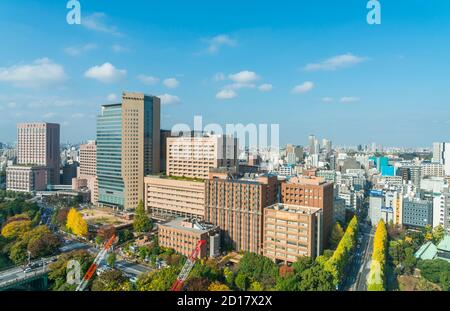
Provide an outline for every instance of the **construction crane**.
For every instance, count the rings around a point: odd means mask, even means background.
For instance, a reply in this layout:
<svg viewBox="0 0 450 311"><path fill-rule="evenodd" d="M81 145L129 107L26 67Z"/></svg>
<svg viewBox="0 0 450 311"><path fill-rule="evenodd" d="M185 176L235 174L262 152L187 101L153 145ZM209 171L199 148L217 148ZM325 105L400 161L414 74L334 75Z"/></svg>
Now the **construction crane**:
<svg viewBox="0 0 450 311"><path fill-rule="evenodd" d="M199 240L197 243L196 247L191 254L187 259L186 262L177 278L177 279L174 283L171 290L174 291L180 291L182 288L185 281L189 275L195 263L203 245L206 244L206 240Z"/></svg>
<svg viewBox="0 0 450 311"><path fill-rule="evenodd" d="M108 251L116 240L116 236L113 234L111 237L105 244L101 251L99 252L94 261L89 268L86 273L82 280L79 284L76 289L76 291L84 291L95 272L97 268L105 257Z"/></svg>

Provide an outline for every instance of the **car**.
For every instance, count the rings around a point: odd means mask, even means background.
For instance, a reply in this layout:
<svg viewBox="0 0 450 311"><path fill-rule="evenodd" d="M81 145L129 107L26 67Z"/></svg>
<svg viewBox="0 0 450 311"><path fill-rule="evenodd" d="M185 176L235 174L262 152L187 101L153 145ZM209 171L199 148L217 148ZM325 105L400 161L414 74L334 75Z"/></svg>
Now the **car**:
<svg viewBox="0 0 450 311"><path fill-rule="evenodd" d="M32 272L32 268L30 267L26 267L28 268L24 269L23 273L24 271L24 273L28 273Z"/></svg>

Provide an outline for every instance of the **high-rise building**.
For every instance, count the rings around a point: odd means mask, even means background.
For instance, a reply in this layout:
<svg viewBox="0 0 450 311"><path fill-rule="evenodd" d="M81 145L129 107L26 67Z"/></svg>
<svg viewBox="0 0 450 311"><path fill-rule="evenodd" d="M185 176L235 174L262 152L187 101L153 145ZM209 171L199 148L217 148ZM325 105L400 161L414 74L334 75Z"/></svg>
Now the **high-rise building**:
<svg viewBox="0 0 450 311"><path fill-rule="evenodd" d="M269 175L265 174L261 175L249 174L240 178L232 174L227 170L218 170L210 173L209 177L205 182L205 220L220 227L222 231L221 235L223 244L230 246L236 250L253 252L261 254L262 246L263 216L263 209L277 202L277 177L273 175Z"/></svg>
<svg viewBox="0 0 450 311"><path fill-rule="evenodd" d="M328 238L331 231L333 216L333 208L334 194L333 183L327 182L322 178L317 177L301 178L294 177L287 182L282 183L281 195L282 203L298 205L308 207L315 207L323 209L323 231L324 245L327 245Z"/></svg>
<svg viewBox="0 0 450 311"><path fill-rule="evenodd" d="M21 123L17 125L17 164L29 166L43 166L47 167L48 173L48 183L54 185L59 184L60 178L60 125L58 124L41 122L42 123Z"/></svg>
<svg viewBox="0 0 450 311"><path fill-rule="evenodd" d="M171 137L171 131L169 130L161 130L160 133L160 168L161 172L166 172L167 162L166 163L167 155L167 138L170 137Z"/></svg>
<svg viewBox="0 0 450 311"><path fill-rule="evenodd" d="M314 258L321 254L323 249L322 226L322 209L313 207L276 203L268 207L264 208L264 218L263 235L264 239L263 254L269 258L276 262L291 263L296 262L298 257L305 256Z"/></svg>
<svg viewBox="0 0 450 311"><path fill-rule="evenodd" d="M78 177L80 179L85 179L87 186L91 192L91 201L93 204L97 204L98 198L98 191L97 168L97 146L96 141L91 141L86 144L80 145L79 160L80 158Z"/></svg>
<svg viewBox="0 0 450 311"><path fill-rule="evenodd" d="M322 141L322 147L324 148L326 155L330 155L332 150L332 144L331 140L324 138Z"/></svg>
<svg viewBox="0 0 450 311"><path fill-rule="evenodd" d="M144 201L144 176L159 173L160 169L160 99L153 96L148 96L141 93L133 93L123 92L122 103L102 106L102 112L97 121L97 156L98 198L99 205L129 210L136 208L140 200Z"/></svg>
<svg viewBox="0 0 450 311"><path fill-rule="evenodd" d="M171 137L167 138L167 165L166 174L170 176L176 176L205 179L208 178L209 170L212 168L226 167L230 168L238 166L238 144L237 139L230 136L209 134L199 135L194 133L193 135L184 135L177 137Z"/></svg>
<svg viewBox="0 0 450 311"><path fill-rule="evenodd" d="M316 149L317 141L315 135L311 135L308 137L308 141L309 153L310 155L315 154L319 151L317 150Z"/></svg>
<svg viewBox="0 0 450 311"><path fill-rule="evenodd" d="M442 164L444 167L444 172L446 176L450 176L450 143L448 142L445 142L441 143L433 143L433 162Z"/></svg>

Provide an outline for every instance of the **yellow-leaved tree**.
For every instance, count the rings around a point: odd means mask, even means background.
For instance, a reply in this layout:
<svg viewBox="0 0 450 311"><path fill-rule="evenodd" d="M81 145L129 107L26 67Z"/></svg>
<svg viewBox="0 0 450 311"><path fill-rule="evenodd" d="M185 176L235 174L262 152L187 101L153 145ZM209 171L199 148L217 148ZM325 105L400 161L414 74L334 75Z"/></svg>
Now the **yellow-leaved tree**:
<svg viewBox="0 0 450 311"><path fill-rule="evenodd" d="M81 236L86 236L88 232L88 225L86 221L84 219L81 213L78 212L75 208L71 208L67 216L67 218L66 227L72 231L72 233L78 236L83 237Z"/></svg>

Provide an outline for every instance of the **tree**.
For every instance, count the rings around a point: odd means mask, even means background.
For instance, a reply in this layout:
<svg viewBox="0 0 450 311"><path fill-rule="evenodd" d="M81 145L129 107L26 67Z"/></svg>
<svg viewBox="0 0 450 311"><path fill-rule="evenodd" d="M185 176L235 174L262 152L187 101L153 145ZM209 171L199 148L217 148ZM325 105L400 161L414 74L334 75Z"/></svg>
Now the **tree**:
<svg viewBox="0 0 450 311"><path fill-rule="evenodd" d="M235 279L235 283L236 287L243 291L245 291L247 290L249 286L250 280L247 274L243 273L244 272L239 272L236 277Z"/></svg>
<svg viewBox="0 0 450 311"><path fill-rule="evenodd" d="M228 286L233 286L234 284L234 279L235 277L234 272L227 267L225 267L223 271L223 276L224 274L225 281Z"/></svg>
<svg viewBox="0 0 450 311"><path fill-rule="evenodd" d="M374 238L374 242L372 258L369 276L367 281L368 291L381 291L385 290L385 277L386 255L387 238L388 238L385 222L381 219L378 223Z"/></svg>
<svg viewBox="0 0 450 311"><path fill-rule="evenodd" d="M110 253L107 257L107 263L109 267L114 268L116 261L116 254L112 252L113 253Z"/></svg>
<svg viewBox="0 0 450 311"><path fill-rule="evenodd" d="M334 281L334 285L337 286L341 283L343 276L349 260L356 247L356 238L358 227L358 220L356 216L354 216L348 225L346 230L336 249L330 259L324 263L324 268L333 275Z"/></svg>
<svg viewBox="0 0 450 311"><path fill-rule="evenodd" d="M27 250L29 251L32 258L38 258L43 257L54 254L58 249L60 245L60 241L58 237L54 234L50 232L47 232L33 239L28 243Z"/></svg>
<svg viewBox="0 0 450 311"><path fill-rule="evenodd" d="M67 221L66 226L70 231L71 229L72 233L80 237L86 236L88 232L88 225L86 221L84 219L81 213L78 212L75 208L71 208L67 216Z"/></svg>
<svg viewBox="0 0 450 311"><path fill-rule="evenodd" d="M80 265L81 271L81 277L83 277L89 267L92 263L94 258L85 250L76 250L71 252L62 254L58 257L57 261L49 265L50 270L48 278L51 282L50 289L58 291L72 291L76 289L77 284L67 284L67 272L68 262L71 260L76 260Z"/></svg>
<svg viewBox="0 0 450 311"><path fill-rule="evenodd" d="M209 286L211 283L211 281L209 279L200 277L193 277L188 279L185 286L187 291L204 291L208 290Z"/></svg>
<svg viewBox="0 0 450 311"><path fill-rule="evenodd" d="M230 288L226 285L216 281L210 284L208 288L209 291L230 291Z"/></svg>
<svg viewBox="0 0 450 311"><path fill-rule="evenodd" d="M258 281L255 281L251 282L249 290L252 291L262 291L264 290L262 285Z"/></svg>
<svg viewBox="0 0 450 311"><path fill-rule="evenodd" d="M434 228L432 232L433 240L433 241L435 244L439 244L442 239L443 239L445 234L445 230L442 225L439 225Z"/></svg>
<svg viewBox="0 0 450 311"><path fill-rule="evenodd" d="M1 233L3 237L10 239L18 238L19 237L31 229L32 223L30 220L19 220L21 221L16 221L10 222L3 227Z"/></svg>
<svg viewBox="0 0 450 311"><path fill-rule="evenodd" d="M179 270L174 267L168 267L161 270L154 270L148 273L141 276L138 280L136 284L139 291L166 291L170 289L175 281L177 277Z"/></svg>
<svg viewBox="0 0 450 311"><path fill-rule="evenodd" d="M67 217L70 210L70 208L62 208L58 210L56 214L55 212L56 221L56 225L57 224L61 226L65 225L67 222Z"/></svg>
<svg viewBox="0 0 450 311"><path fill-rule="evenodd" d="M331 232L329 242L331 249L336 249L337 246L344 235L344 231L342 227L339 222L336 222Z"/></svg>
<svg viewBox="0 0 450 311"><path fill-rule="evenodd" d="M253 280L260 282L264 288L268 288L272 287L275 283L278 272L278 268L276 264L268 258L254 253L246 252L240 261L238 269L238 273L242 273L246 275Z"/></svg>
<svg viewBox="0 0 450 311"><path fill-rule="evenodd" d="M146 214L144 204L141 199L136 209L136 212L134 218L133 227L135 231L136 232L140 233L149 232L152 228L152 223L151 221Z"/></svg>
<svg viewBox="0 0 450 311"><path fill-rule="evenodd" d="M92 291L127 291L129 287L129 282L122 272L117 270L109 270L104 272L97 277L95 279L92 284Z"/></svg>

